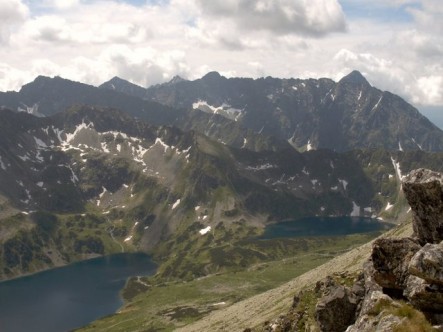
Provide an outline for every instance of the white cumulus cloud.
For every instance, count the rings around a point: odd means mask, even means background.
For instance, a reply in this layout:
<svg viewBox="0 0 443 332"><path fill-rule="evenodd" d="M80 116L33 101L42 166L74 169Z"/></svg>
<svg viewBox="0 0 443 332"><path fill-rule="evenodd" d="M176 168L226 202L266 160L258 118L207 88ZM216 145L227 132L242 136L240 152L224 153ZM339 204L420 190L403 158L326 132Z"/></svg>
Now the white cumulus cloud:
<svg viewBox="0 0 443 332"><path fill-rule="evenodd" d="M245 30L263 30L271 32L278 35L295 34L314 36L323 36L331 32L341 32L345 31L346 25L345 18L340 4L334 0L301 0L299 1L287 0L214 0L210 1L198 0L204 15L208 15L217 19L225 20L239 28Z"/></svg>
<svg viewBox="0 0 443 332"><path fill-rule="evenodd" d="M366 53L355 53L345 49L341 49L335 56L333 60L337 63L333 66L345 68L343 74L352 69L357 69L363 72L371 83L380 89L387 90L400 95L416 105L443 105L443 66L435 65L424 65L419 68L409 63L407 56L403 59L403 65L399 65L395 60L378 57L372 54Z"/></svg>
<svg viewBox="0 0 443 332"><path fill-rule="evenodd" d="M26 20L29 14L28 7L20 0L2 0L0 3L0 45L8 42L10 36L16 28Z"/></svg>
<svg viewBox="0 0 443 332"><path fill-rule="evenodd" d="M128 0L0 0L0 91L19 89L23 84L33 80L37 75L60 76L70 79L98 85L116 75L144 86L165 82L178 75L194 80L213 70L228 76L258 77L263 76L312 78L329 77L337 80L354 69L362 71L373 85L398 94L417 105L443 105L443 65L441 61L443 53L443 25L441 0L210 0L176 0L138 1L138 6ZM391 18L388 14L382 19L366 14L376 8L375 12L396 14Z"/></svg>

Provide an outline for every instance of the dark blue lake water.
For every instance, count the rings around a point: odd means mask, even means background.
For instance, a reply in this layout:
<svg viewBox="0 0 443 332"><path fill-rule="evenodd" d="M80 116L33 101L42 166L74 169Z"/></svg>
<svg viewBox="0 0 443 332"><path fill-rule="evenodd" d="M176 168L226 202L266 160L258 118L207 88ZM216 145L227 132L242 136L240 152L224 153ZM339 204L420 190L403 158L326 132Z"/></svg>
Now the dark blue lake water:
<svg viewBox="0 0 443 332"><path fill-rule="evenodd" d="M0 332L56 332L67 331L84 325L100 317L114 313L124 303L118 293L124 286L127 278L131 276L151 275L155 273L157 267L146 254L118 254L113 256L102 257L72 264L71 265L0 283Z"/></svg>
<svg viewBox="0 0 443 332"><path fill-rule="evenodd" d="M293 237L337 236L360 233L364 233L380 231L385 231L393 227L393 225L382 222L376 219L366 218L344 217L308 217L304 218L272 224L266 227L264 234L259 238L263 239L284 238Z"/></svg>

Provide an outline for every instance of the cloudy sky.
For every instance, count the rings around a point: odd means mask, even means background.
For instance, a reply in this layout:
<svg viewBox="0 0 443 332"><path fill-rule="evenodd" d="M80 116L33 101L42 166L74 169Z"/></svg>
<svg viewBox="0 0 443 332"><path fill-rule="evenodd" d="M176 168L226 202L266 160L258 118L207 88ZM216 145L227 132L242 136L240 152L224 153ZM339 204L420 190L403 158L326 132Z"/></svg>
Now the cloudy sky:
<svg viewBox="0 0 443 332"><path fill-rule="evenodd" d="M374 86L399 94L418 107L443 111L443 6L441 0L0 0L0 91L15 90L25 83L32 81L38 75L59 76L96 85L118 76L143 86L169 81L175 74L190 79L199 78L209 71L216 70L226 76L259 77L263 76L309 78L328 77L337 80L354 69L360 70Z"/></svg>

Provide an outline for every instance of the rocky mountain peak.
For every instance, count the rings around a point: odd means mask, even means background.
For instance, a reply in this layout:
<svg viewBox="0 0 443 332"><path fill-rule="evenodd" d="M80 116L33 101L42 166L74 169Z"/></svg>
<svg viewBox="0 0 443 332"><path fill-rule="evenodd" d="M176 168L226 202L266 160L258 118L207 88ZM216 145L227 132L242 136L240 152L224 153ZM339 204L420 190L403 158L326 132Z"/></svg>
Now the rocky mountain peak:
<svg viewBox="0 0 443 332"><path fill-rule="evenodd" d="M331 149L337 151L348 151L354 149L383 147L390 150L410 150L443 151L443 132L429 122L413 107L398 97L371 87L360 72L353 71L338 83L328 80L284 80L270 77L261 79L231 78L227 79L217 72L210 72L200 79L193 81L188 81L176 76L168 83L155 85L147 89L117 77L97 87L59 78L39 77L33 82L23 87L20 92L0 93L0 105L13 110L21 109L33 114L51 115L65 110L73 105L85 104L116 108L155 124L174 125L186 130L192 128L206 133L208 127L217 128L217 133L211 129L209 136L220 139L222 128L238 126L252 131L258 135L265 135L287 142L300 151L308 149ZM242 146L246 135L239 135L231 140ZM194 109L201 109L203 104L208 112L188 112Z"/></svg>
<svg viewBox="0 0 443 332"><path fill-rule="evenodd" d="M344 84L359 85L370 86L369 82L366 79L359 71L355 70L352 71L352 72L342 78L339 82L339 83Z"/></svg>
<svg viewBox="0 0 443 332"><path fill-rule="evenodd" d="M176 84L182 82L187 80L178 75L176 75L167 83L170 85Z"/></svg>
<svg viewBox="0 0 443 332"><path fill-rule="evenodd" d="M75 89L79 87L92 87L86 84L66 79L59 76L50 77L44 76L38 76L34 81L29 83L25 85L21 88L20 93L22 93L29 97L31 95L40 95L42 90L48 93L53 93L56 91L66 93L66 91L70 91L71 89Z"/></svg>
<svg viewBox="0 0 443 332"><path fill-rule="evenodd" d="M105 83L112 84L125 84L129 83L129 82L117 76L114 76L112 79Z"/></svg>
<svg viewBox="0 0 443 332"><path fill-rule="evenodd" d="M143 98L146 92L146 89L140 86L130 82L117 76L115 76L110 80L104 83L99 86L100 89L112 90L141 98Z"/></svg>
<svg viewBox="0 0 443 332"><path fill-rule="evenodd" d="M20 91L22 92L28 90L33 87L43 87L48 84L50 84L53 80L53 78L46 76L40 75L36 77L35 80L22 86L21 90Z"/></svg>
<svg viewBox="0 0 443 332"><path fill-rule="evenodd" d="M206 74L206 75L202 77L202 80L207 81L212 81L217 80L223 77L216 71L212 71Z"/></svg>

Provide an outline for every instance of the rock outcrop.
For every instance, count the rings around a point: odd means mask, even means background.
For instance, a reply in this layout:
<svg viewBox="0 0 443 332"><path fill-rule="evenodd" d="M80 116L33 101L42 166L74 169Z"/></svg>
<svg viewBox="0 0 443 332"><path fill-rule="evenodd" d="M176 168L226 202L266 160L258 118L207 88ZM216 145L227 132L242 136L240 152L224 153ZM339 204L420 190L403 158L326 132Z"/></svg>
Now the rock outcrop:
<svg viewBox="0 0 443 332"><path fill-rule="evenodd" d="M424 279L411 275L408 279L406 288L404 290L404 294L405 296L413 306L427 314L430 317L434 317L436 313L443 313L443 287L438 285L434 284L427 283ZM443 323L439 318L437 323Z"/></svg>
<svg viewBox="0 0 443 332"><path fill-rule="evenodd" d="M413 237L400 239L380 238L374 242L370 260L364 265L365 277L365 288L366 294L363 300L355 323L347 328L346 332L379 331L390 331L394 329L400 330L407 326L409 330L430 330L434 329L430 324L443 324L443 179L443 175L426 169L419 169L413 171L403 178L403 190L413 212ZM320 331L326 331L322 326L319 321ZM416 318L412 324L412 317Z"/></svg>
<svg viewBox="0 0 443 332"><path fill-rule="evenodd" d="M324 295L317 304L315 310L315 317L322 331L339 332L344 330L351 324L355 322L356 315L355 314L358 306L362 299L361 293L357 289L357 294L351 288L332 282L323 290Z"/></svg>
<svg viewBox="0 0 443 332"><path fill-rule="evenodd" d="M403 189L413 212L413 223L414 237L398 239L383 238L374 241L371 259L367 264L372 266L373 271L368 270L376 283L382 288L382 292L378 291L371 291L374 285L364 283L367 292L363 301L364 305L358 316L356 323L348 328L347 332L366 331L389 331L401 324L409 324L407 320L413 311L415 315L421 315L420 311L424 313L428 321L424 320L423 324L442 324L443 302L443 231L443 175L426 169L419 169L412 172L403 178ZM409 316L398 314L406 311L410 312ZM402 300L407 303L397 301Z"/></svg>
<svg viewBox="0 0 443 332"><path fill-rule="evenodd" d="M443 175L426 169L418 169L403 178L403 189L413 212L413 237L399 238L380 238L374 241L370 258L363 266L363 273L355 279L352 287L349 283L351 279L343 272L339 277L331 276L318 283L308 296L305 292L297 295L290 313L267 325L265 331L344 331L348 332L391 331L443 331L443 179ZM309 310L309 298L314 298L314 302Z"/></svg>
<svg viewBox="0 0 443 332"><path fill-rule="evenodd" d="M411 238L393 239L380 238L374 242L371 256L374 268L374 279L381 287L389 289L397 289L401 290L405 287L406 281L409 274L408 269L409 263L415 253L419 251L421 247L416 240Z"/></svg>
<svg viewBox="0 0 443 332"><path fill-rule="evenodd" d="M293 302L291 309L287 313L272 321L265 322L263 327L254 331L278 332L301 331L318 331L320 326L321 331L336 332L344 331L349 325L354 323L363 298L365 294L363 273L358 275L345 273L342 273L329 276L322 280L317 282L314 289L302 291L295 296Z"/></svg>
<svg viewBox="0 0 443 332"><path fill-rule="evenodd" d="M379 290L368 292L364 299L364 305L357 318L356 323L340 331L352 332L371 331L391 331L392 327L400 323L401 319L391 314L385 315L383 311L378 309L387 306L392 306L394 302L391 297L390 297Z"/></svg>
<svg viewBox="0 0 443 332"><path fill-rule="evenodd" d="M443 285L443 241L439 244L427 244L416 253L412 258L409 264L408 268L410 274L414 275L423 279L427 282L433 284Z"/></svg>
<svg viewBox="0 0 443 332"><path fill-rule="evenodd" d="M422 312L430 323L437 324L442 324L443 302L443 231L443 175L426 169L419 169L413 171L403 178L403 188L404 192L413 212L413 226L414 234L413 238L392 239L388 238L379 239L374 242L371 258L373 270L373 278L383 290L384 304L369 300L365 296L364 303L369 303L360 313L355 324L348 328L347 332L376 330L388 331L395 326L402 324L407 324L408 315L395 319L388 320L391 324L389 328L378 325L389 316L396 312L396 307L409 312L417 311ZM376 293L372 292L371 300ZM400 299L407 303L396 301ZM423 324L429 324L426 320Z"/></svg>
<svg viewBox="0 0 443 332"><path fill-rule="evenodd" d="M440 243L443 239L443 175L439 173L421 168L413 171L403 178L403 190L413 213L413 229L417 238L423 245L427 243Z"/></svg>

